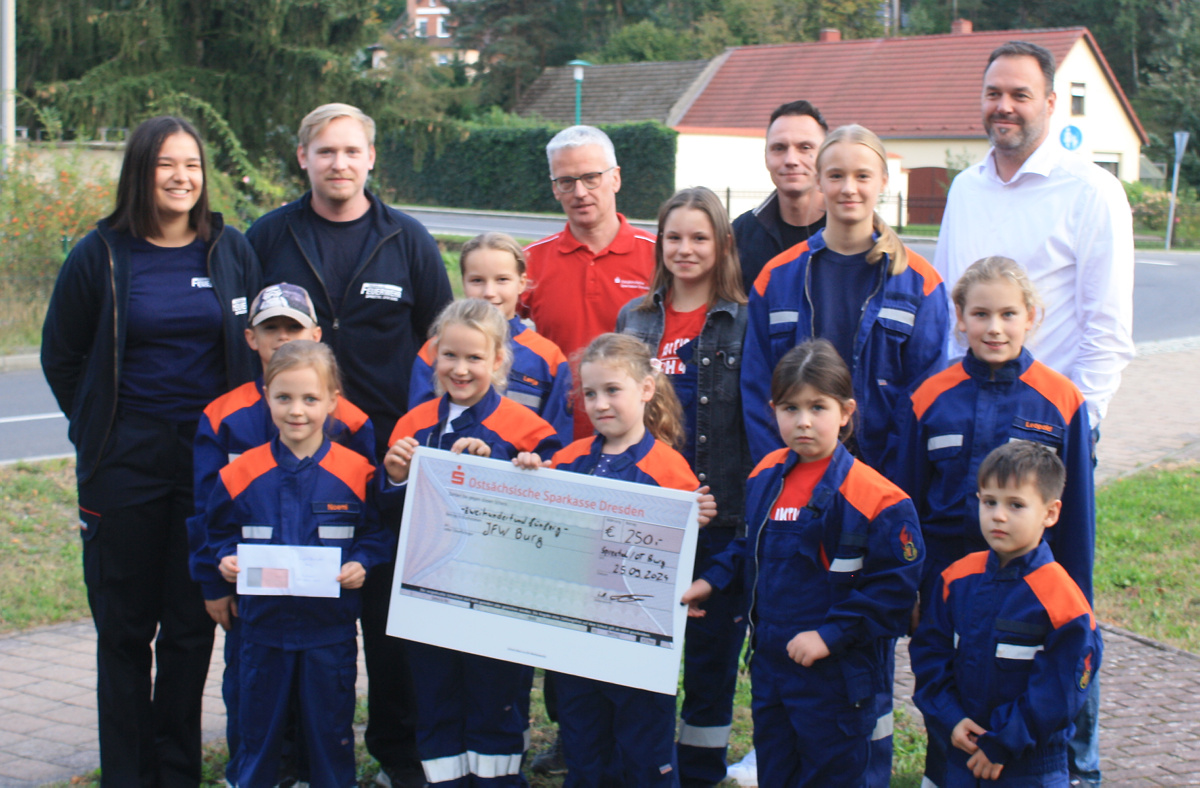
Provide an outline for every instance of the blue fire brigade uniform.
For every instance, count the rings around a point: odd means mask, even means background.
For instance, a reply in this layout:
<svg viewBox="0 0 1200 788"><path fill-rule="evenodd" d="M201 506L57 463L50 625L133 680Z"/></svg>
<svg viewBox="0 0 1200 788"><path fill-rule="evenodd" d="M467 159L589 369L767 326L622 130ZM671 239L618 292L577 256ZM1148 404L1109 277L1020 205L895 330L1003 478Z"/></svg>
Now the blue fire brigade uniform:
<svg viewBox="0 0 1200 788"><path fill-rule="evenodd" d="M522 788L528 785L521 773L533 668L411 641L409 654L417 701L417 743L428 782L441 788ZM490 388L483 398L448 424L449 396L419 404L399 419L389 441L389 446L404 437L413 437L422 445L448 450L459 438L480 438L490 447L492 459L508 460L527 450L547 459L561 446L552 426L534 413ZM394 486L381 474L388 508L397 506L403 498L404 485Z"/></svg>
<svg viewBox="0 0 1200 788"><path fill-rule="evenodd" d="M1067 470L1059 522L1044 535L1063 567L1091 602L1095 531L1094 487L1090 428L1083 396L1069 379L1034 359L1026 348L1018 356L996 371L969 352L962 360L925 381L897 410L896 425L885 462L890 477L910 493L917 505L929 553L921 584L921 609L925 613L941 572L960 558L988 547L980 529L977 489L978 469L989 452L1014 439L1031 440L1051 447ZM926 777L938 787L944 782L949 731L940 731L936 721L927 721ZM1094 727L1098 720L1093 716L1080 721ZM1098 696L1099 684L1094 681L1090 691Z"/></svg>
<svg viewBox="0 0 1200 788"><path fill-rule="evenodd" d="M1058 561L1091 601L1095 530L1094 492L1090 429L1083 395L1069 379L1034 359L1026 348L1018 356L996 371L969 352L960 362L927 379L897 411L897 425L886 463L888 476L913 496L929 553L922 579L923 609L942 570L969 553L987 549L980 528L977 489L978 469L990 451L1014 439L1036 441L1053 449L1068 470L1059 522L1045 533Z"/></svg>
<svg viewBox="0 0 1200 788"><path fill-rule="evenodd" d="M895 408L900 399L931 374L945 366L947 300L940 276L925 259L908 249L908 266L900 273L892 274L887 256L876 263L878 280L870 298L863 304L851 368L857 411L855 432L860 459L879 470ZM752 458L756 461L783 445L769 405L773 368L788 350L814 337L810 261L825 248L824 229L807 241L780 254L764 267L749 294L749 319L743 353L741 384L747 432Z"/></svg>
<svg viewBox="0 0 1200 788"><path fill-rule="evenodd" d="M269 442L278 432L272 420L260 377L221 396L207 406L199 422L194 443L194 489L195 513L187 520L190 552L189 568L192 578L200 584L205 600L215 600L235 593L237 588L221 579L213 553L208 549L206 508L221 469L249 449ZM229 755L225 776L235 785L241 738L237 715L239 682L240 618L234 616L225 637L222 693L227 711L227 742ZM347 446L369 460L373 459L374 433L368 416L343 397L339 397L335 411L326 423L325 431L332 441Z"/></svg>
<svg viewBox="0 0 1200 788"><path fill-rule="evenodd" d="M313 785L350 786L355 782L353 715L355 697L357 620L361 607L359 590L342 589L338 598L241 595L237 601L242 630L239 715L243 750L237 782L241 788L276 785L282 735L290 695L296 691ZM270 443L251 449L221 470L209 502L209 543L217 560L236 554L239 543L335 547L341 550L340 565L356 560L366 569L388 560L394 548L394 537L381 526L371 495L375 465L356 453L327 439L312 457L299 459L276 436Z"/></svg>
<svg viewBox="0 0 1200 788"><path fill-rule="evenodd" d="M679 786L674 740L676 712L676 696L565 674L556 674L560 733L568 772L563 788L597 788L608 783L614 768L621 772L618 784L646 788ZM701 485L684 457L666 444L656 440L648 430L640 441L618 455L602 454L603 436L580 439L554 455L555 469L686 491L696 490Z"/></svg>
<svg viewBox="0 0 1200 788"><path fill-rule="evenodd" d="M791 520L770 519L788 474L798 465L798 455L787 449L774 450L754 469L747 487L747 534L714 562L703 576L717 591L742 583L746 593L751 633L752 710L761 786L886 786L890 778L894 639L906 631L918 584L924 550L915 510L907 495L838 445L806 506ZM786 654L790 640L803 631L817 631L831 654L805 669Z"/></svg>
<svg viewBox="0 0 1200 788"><path fill-rule="evenodd" d="M1055 562L1049 546L1045 542L1002 568L994 551L976 552L953 564L939 576L932 603L911 643L910 651L916 682L914 700L925 716L948 732L965 717L989 731L976 741L991 762L1005 765L998 781L977 781L966 768L968 754L951 746L943 788L985 785L1006 788L1068 785L1067 746L1075 716L1083 705L1101 662L1102 646L1089 603L1063 567Z"/></svg>
<svg viewBox="0 0 1200 788"><path fill-rule="evenodd" d="M568 361L557 345L526 326L518 316L508 321L510 335L508 345L512 354L512 363L504 396L528 407L554 427L561 444L565 445L573 439L573 414L569 400L572 383ZM409 388L409 409L436 397L433 366L435 361L434 340L429 340L421 349L414 363Z"/></svg>

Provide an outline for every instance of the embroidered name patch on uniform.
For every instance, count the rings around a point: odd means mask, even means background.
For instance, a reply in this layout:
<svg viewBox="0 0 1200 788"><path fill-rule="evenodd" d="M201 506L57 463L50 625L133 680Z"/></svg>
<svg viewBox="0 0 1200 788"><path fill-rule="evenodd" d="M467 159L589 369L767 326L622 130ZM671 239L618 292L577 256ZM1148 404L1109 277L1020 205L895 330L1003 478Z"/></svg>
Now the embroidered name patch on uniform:
<svg viewBox="0 0 1200 788"><path fill-rule="evenodd" d="M248 302L246 297L233 298L231 302L231 306L233 314L238 315L246 314L248 310Z"/></svg>
<svg viewBox="0 0 1200 788"><path fill-rule="evenodd" d="M381 283L364 282L360 289L360 294L366 298L371 299L397 301L401 300L403 296L403 286Z"/></svg>
<svg viewBox="0 0 1200 788"><path fill-rule="evenodd" d="M191 280L191 286L194 288L206 288L211 289L212 287L211 279L208 277L193 277Z"/></svg>

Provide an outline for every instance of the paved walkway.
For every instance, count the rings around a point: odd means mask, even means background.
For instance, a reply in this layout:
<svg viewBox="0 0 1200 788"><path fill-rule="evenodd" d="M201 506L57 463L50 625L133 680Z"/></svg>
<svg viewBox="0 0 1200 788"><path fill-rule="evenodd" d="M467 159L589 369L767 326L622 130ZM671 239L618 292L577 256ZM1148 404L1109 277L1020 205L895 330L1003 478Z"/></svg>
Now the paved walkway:
<svg viewBox="0 0 1200 788"><path fill-rule="evenodd" d="M80 621L0 637L0 786L30 788L91 771L99 763L95 716L94 630L90 621ZM1106 629L1106 654L1101 676L1104 688L1101 714L1103 763L1107 786L1200 785L1200 658L1120 630ZM1103 427L1097 481L1105 481L1163 462L1200 459L1200 408L1191 405L1200 387L1200 338L1141 348L1141 355L1131 364ZM224 710L220 697L221 641L219 634L205 696L203 725L206 740L223 736ZM897 698L907 705L912 689L906 647L898 649ZM365 672L360 665L359 682L363 690Z"/></svg>

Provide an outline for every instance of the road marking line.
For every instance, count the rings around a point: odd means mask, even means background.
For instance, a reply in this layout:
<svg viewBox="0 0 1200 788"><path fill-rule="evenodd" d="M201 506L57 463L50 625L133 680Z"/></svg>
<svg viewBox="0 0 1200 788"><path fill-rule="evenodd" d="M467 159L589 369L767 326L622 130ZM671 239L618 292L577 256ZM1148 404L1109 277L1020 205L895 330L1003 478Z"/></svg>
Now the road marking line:
<svg viewBox="0 0 1200 788"><path fill-rule="evenodd" d="M0 424L15 423L50 419L55 418L65 418L64 414L60 412L46 413L23 416L6 417L0 418Z"/></svg>
<svg viewBox="0 0 1200 788"><path fill-rule="evenodd" d="M1171 267L1176 267L1180 264L1176 262L1154 260L1142 259L1135 259L1135 263Z"/></svg>

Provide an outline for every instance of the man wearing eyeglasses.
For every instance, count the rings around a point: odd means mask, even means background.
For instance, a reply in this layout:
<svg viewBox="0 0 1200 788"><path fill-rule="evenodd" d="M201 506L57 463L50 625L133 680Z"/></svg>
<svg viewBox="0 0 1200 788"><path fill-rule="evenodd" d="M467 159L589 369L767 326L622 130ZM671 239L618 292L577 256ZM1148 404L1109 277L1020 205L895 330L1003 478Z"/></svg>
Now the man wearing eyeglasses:
<svg viewBox="0 0 1200 788"><path fill-rule="evenodd" d="M547 146L551 186L567 217L565 229L526 247L527 271L531 284L524 297L524 313L534 321L537 331L555 343L569 357L601 333L614 330L619 309L632 298L647 294L655 266L655 235L632 227L616 209L616 196L621 184L621 174L610 138L598 128L574 125L558 133ZM575 437L580 438L592 433L580 399L575 408Z"/></svg>

